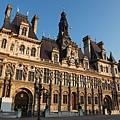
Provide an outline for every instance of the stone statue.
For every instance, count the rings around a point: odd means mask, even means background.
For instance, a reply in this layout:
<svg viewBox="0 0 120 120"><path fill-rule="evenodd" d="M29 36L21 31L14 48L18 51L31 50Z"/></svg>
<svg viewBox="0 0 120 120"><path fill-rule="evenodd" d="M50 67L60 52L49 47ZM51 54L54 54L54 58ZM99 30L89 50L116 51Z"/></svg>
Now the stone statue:
<svg viewBox="0 0 120 120"><path fill-rule="evenodd" d="M28 66L24 65L23 68L23 79L26 80L28 70Z"/></svg>

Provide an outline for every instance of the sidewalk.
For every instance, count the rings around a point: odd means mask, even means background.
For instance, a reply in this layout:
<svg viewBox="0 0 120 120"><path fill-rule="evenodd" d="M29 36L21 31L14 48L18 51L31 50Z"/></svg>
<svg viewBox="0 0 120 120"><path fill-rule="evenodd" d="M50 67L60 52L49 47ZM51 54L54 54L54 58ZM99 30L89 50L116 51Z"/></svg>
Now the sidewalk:
<svg viewBox="0 0 120 120"><path fill-rule="evenodd" d="M44 118L46 117L41 117L40 120L120 120L120 115L90 115L86 116L76 116L62 117L52 117ZM23 118L0 118L0 120L37 120L37 117L25 117Z"/></svg>

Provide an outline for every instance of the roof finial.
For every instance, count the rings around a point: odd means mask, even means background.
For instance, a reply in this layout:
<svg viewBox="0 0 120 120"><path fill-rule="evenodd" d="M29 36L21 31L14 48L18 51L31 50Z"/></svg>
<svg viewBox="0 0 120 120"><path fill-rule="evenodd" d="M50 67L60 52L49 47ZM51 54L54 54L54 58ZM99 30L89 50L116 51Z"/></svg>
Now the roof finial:
<svg viewBox="0 0 120 120"><path fill-rule="evenodd" d="M17 8L17 13L19 13L19 4Z"/></svg>
<svg viewBox="0 0 120 120"><path fill-rule="evenodd" d="M42 33L42 37L44 37L44 30Z"/></svg>
<svg viewBox="0 0 120 120"><path fill-rule="evenodd" d="M95 39L95 44L96 42L96 37Z"/></svg>
<svg viewBox="0 0 120 120"><path fill-rule="evenodd" d="M29 9L26 13L26 15L27 17L29 13Z"/></svg>
<svg viewBox="0 0 120 120"><path fill-rule="evenodd" d="M65 7L63 5L63 12L65 12Z"/></svg>
<svg viewBox="0 0 120 120"><path fill-rule="evenodd" d="M56 40L56 36L54 34L54 40Z"/></svg>
<svg viewBox="0 0 120 120"><path fill-rule="evenodd" d="M48 34L48 38L50 39L50 34Z"/></svg>

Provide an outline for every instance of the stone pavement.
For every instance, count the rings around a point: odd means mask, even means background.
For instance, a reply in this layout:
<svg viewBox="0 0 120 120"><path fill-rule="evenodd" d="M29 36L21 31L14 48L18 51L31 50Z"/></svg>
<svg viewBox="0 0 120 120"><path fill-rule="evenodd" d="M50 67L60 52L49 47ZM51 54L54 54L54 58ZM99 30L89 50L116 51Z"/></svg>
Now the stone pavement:
<svg viewBox="0 0 120 120"><path fill-rule="evenodd" d="M51 117L47 118L43 117L39 118L42 120L120 120L120 115L87 115L89 116L84 116L80 117L76 116L64 117L53 117L55 118ZM37 118L35 117L26 117L22 118L0 118L0 120L37 120Z"/></svg>

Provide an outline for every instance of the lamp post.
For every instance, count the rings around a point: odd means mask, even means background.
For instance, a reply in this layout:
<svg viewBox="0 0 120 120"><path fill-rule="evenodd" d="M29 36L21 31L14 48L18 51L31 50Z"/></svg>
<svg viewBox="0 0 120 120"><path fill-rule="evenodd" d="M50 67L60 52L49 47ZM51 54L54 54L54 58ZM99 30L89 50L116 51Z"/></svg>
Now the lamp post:
<svg viewBox="0 0 120 120"><path fill-rule="evenodd" d="M48 109L47 103L48 95L49 97L48 92L48 90L43 87L42 88L42 84L40 82L36 88L36 92L38 96L38 116L37 120L41 120L40 117L40 104L42 93L42 91L46 90L47 91L46 94L46 109Z"/></svg>

